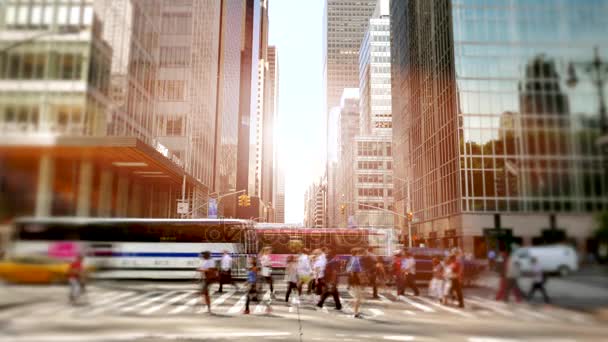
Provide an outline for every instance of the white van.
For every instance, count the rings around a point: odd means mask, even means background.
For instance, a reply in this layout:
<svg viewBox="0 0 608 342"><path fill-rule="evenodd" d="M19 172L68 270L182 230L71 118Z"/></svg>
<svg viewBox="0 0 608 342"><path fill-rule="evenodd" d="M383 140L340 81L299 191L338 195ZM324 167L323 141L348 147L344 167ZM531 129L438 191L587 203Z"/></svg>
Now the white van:
<svg viewBox="0 0 608 342"><path fill-rule="evenodd" d="M522 247L516 250L514 253L512 262L519 261L521 272L530 272L532 269L532 257L536 257L544 273L559 273L562 277L578 270L579 265L577 252L571 246L565 245L549 245L547 246L542 246Z"/></svg>

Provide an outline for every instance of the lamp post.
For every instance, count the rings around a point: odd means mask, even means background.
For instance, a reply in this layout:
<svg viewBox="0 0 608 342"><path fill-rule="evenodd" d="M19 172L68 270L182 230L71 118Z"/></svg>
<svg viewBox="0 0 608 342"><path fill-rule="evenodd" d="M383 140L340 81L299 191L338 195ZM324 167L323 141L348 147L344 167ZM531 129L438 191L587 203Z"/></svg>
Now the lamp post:
<svg viewBox="0 0 608 342"><path fill-rule="evenodd" d="M567 85L570 87L575 87L579 81L576 70L577 68L582 70L589 75L593 84L596 88L598 96L601 134L604 135L608 134L607 112L604 93L604 84L608 78L608 63L600 58L599 49L596 45L594 48L594 56L591 61L577 62L570 62L568 66L568 74Z"/></svg>

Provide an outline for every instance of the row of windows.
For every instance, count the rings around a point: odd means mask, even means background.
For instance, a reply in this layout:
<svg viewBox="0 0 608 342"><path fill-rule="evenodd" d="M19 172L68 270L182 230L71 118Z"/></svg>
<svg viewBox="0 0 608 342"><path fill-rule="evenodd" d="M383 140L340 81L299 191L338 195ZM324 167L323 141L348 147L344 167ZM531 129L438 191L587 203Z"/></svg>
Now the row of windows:
<svg viewBox="0 0 608 342"><path fill-rule="evenodd" d="M0 79L21 79L25 80L42 79L75 80L82 80L83 71L86 67L87 62L83 54L77 53L61 53L51 52L50 54L42 53L26 53L10 52L7 58L0 57Z"/></svg>
<svg viewBox="0 0 608 342"><path fill-rule="evenodd" d="M359 188L358 191L358 195L360 196L375 197L385 197L383 196L391 197L392 195L392 189L388 189L387 188L385 193L385 189L381 188Z"/></svg>
<svg viewBox="0 0 608 342"><path fill-rule="evenodd" d="M189 65L190 61L190 55L191 51L189 46L174 46L170 47L160 47L160 67L184 67Z"/></svg>
<svg viewBox="0 0 608 342"><path fill-rule="evenodd" d="M181 80L157 80L156 95L159 100L180 101L184 100L185 96L185 81Z"/></svg>
<svg viewBox="0 0 608 342"><path fill-rule="evenodd" d="M358 161L357 164L357 169L362 170L384 170L382 169L391 170L392 168L392 162L387 160L386 164L386 168L384 168L384 164L385 165L383 161Z"/></svg>
<svg viewBox="0 0 608 342"><path fill-rule="evenodd" d="M192 32L192 13L164 13L162 19L162 34L169 35L190 35Z"/></svg>
<svg viewBox="0 0 608 342"><path fill-rule="evenodd" d="M93 10L91 6L83 6L83 4L74 4L70 6L64 5L56 5L52 3L44 4L31 4L23 3L19 6L13 5L7 6L5 14L5 24L9 27L20 27L43 28L56 24L60 25L87 26L91 25L93 20Z"/></svg>
<svg viewBox="0 0 608 342"><path fill-rule="evenodd" d="M374 174L359 174L358 177L358 183L383 183L390 184L391 182L391 177L387 175L386 176L386 180L384 175Z"/></svg>
<svg viewBox="0 0 608 342"><path fill-rule="evenodd" d="M392 146L390 142L363 142L359 141L357 144L357 154L360 156L392 156Z"/></svg>

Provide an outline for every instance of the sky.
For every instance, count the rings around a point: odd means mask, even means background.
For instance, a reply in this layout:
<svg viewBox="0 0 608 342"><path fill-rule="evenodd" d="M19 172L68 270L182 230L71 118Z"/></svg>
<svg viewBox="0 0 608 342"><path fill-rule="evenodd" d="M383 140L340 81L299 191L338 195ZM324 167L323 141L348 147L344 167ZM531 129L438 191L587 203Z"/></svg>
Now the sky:
<svg viewBox="0 0 608 342"><path fill-rule="evenodd" d="M276 139L285 172L286 202L286 223L301 223L303 219L305 190L314 180L318 180L323 174L325 158L325 131L322 56L322 24L324 0L275 0L269 2L269 44L277 46L279 61L279 121Z"/></svg>

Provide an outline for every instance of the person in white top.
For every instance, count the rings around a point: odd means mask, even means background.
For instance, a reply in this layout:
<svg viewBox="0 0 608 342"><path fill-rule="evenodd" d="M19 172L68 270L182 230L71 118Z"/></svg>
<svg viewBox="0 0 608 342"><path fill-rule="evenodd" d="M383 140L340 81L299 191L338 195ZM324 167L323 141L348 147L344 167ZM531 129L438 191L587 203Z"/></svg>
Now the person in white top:
<svg viewBox="0 0 608 342"><path fill-rule="evenodd" d="M406 287L410 287L414 291L414 295L417 296L419 295L419 291L416 285L415 278L416 280L416 262L412 254L408 251L409 252L405 252L405 257L402 262L401 266L401 270L404 278Z"/></svg>
<svg viewBox="0 0 608 342"><path fill-rule="evenodd" d="M292 290L297 289L298 276L297 271L297 263L295 255L289 255L287 259L287 263L285 273L285 279L287 283L288 287L286 294L285 301L289 304L290 293L291 295Z"/></svg>
<svg viewBox="0 0 608 342"><path fill-rule="evenodd" d="M228 250L224 250L220 263L219 282L219 288L218 292L221 293L223 292L223 284L230 284L236 288L236 286L231 276L231 270L233 261Z"/></svg>
<svg viewBox="0 0 608 342"><path fill-rule="evenodd" d="M308 284L311 278L312 271L307 249L303 249L298 258L297 268L298 282L298 293L300 297L302 293L303 284Z"/></svg>
<svg viewBox="0 0 608 342"><path fill-rule="evenodd" d="M211 312L209 292L209 286L212 282L216 281L217 276L217 271L214 260L211 257L210 252L206 251L201 253L201 264L197 270L201 275L202 284L201 289L201 294L207 307L209 313Z"/></svg>
<svg viewBox="0 0 608 342"><path fill-rule="evenodd" d="M326 256L324 252L320 249L315 251L316 257L313 264L313 273L315 281L315 286L316 294L320 296L323 292L325 284L324 278L325 276L325 270L327 262Z"/></svg>
<svg viewBox="0 0 608 342"><path fill-rule="evenodd" d="M528 301L532 300L536 290L539 290L541 293L546 304L550 302L550 301L545 288L545 281L546 281L542 267L538 262L537 257L532 257L531 260L532 266L532 273L533 279L532 286L529 292L527 297Z"/></svg>
<svg viewBox="0 0 608 342"><path fill-rule="evenodd" d="M271 256L272 248L268 246L263 248L261 254L260 258L261 272L263 278L264 278L265 282L269 284L271 295L274 295L273 281L272 276L272 263Z"/></svg>

